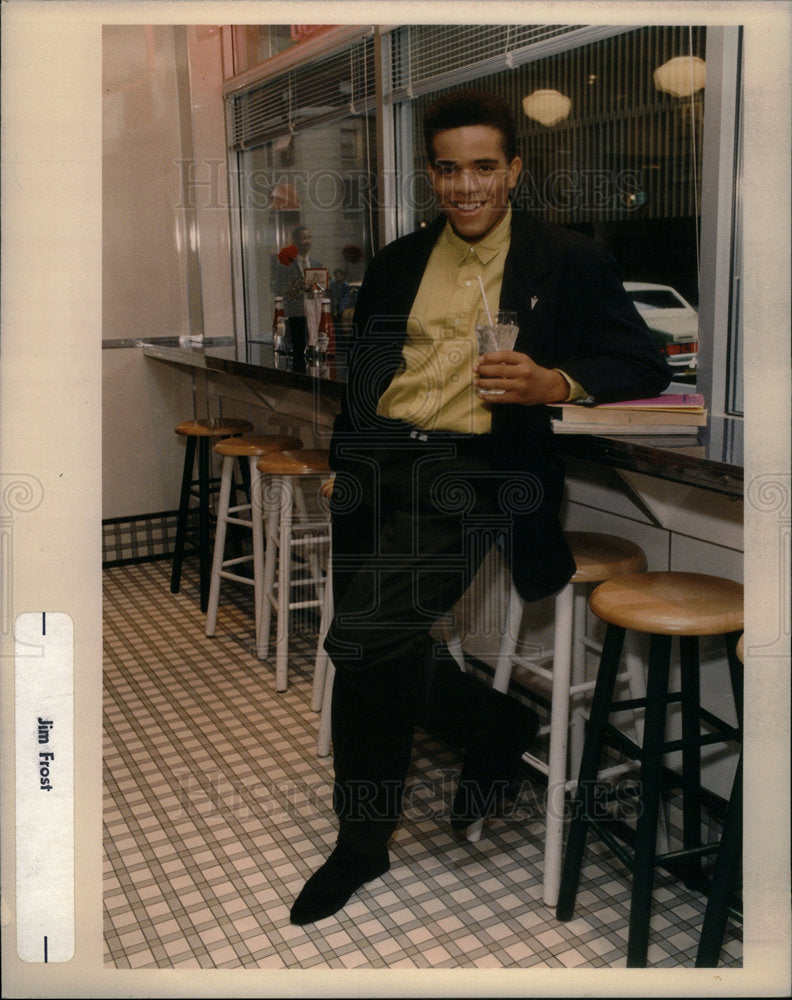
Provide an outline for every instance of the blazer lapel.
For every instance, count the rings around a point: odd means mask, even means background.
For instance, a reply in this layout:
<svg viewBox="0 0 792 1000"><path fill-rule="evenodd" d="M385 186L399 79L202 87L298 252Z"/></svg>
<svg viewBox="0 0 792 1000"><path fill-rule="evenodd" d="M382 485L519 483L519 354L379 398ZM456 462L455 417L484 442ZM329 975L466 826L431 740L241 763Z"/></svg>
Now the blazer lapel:
<svg viewBox="0 0 792 1000"><path fill-rule="evenodd" d="M505 263L500 299L500 308L517 310L520 331L515 346L518 350L528 350L538 326L543 296L543 279L552 268L538 237L537 226L531 217L514 212L512 216L511 244Z"/></svg>

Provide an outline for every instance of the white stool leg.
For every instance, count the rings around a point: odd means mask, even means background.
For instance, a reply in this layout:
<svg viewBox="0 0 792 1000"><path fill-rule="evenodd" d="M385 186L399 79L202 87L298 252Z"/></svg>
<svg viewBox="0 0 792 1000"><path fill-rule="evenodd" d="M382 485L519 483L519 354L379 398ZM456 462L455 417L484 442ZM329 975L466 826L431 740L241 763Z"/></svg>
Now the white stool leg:
<svg viewBox="0 0 792 1000"><path fill-rule="evenodd" d="M502 636L497 658L492 688L502 693L508 693L513 666L513 659L522 622L524 604L514 583L510 579ZM466 839L472 843L478 842L482 835L484 820L480 818L467 828Z"/></svg>
<svg viewBox="0 0 792 1000"><path fill-rule="evenodd" d="M324 640L328 631L333 612L332 583L332 553L328 557L326 581L322 603L322 608L314 669L311 706L313 711L320 711L322 706L324 689L325 689L329 658L324 648Z"/></svg>
<svg viewBox="0 0 792 1000"><path fill-rule="evenodd" d="M321 712L317 744L317 753L321 758L330 754L331 730L332 691L335 674L335 669L332 661L328 659L326 667L322 698Z"/></svg>
<svg viewBox="0 0 792 1000"><path fill-rule="evenodd" d="M309 570L311 579L319 582L313 583L315 599L322 603L324 591L323 584L320 582L322 578L318 549L319 543L313 541L316 536L311 533L310 537L312 541L306 547ZM305 522L311 520L308 511L304 493L301 483L297 482L294 487L294 510L299 520Z"/></svg>
<svg viewBox="0 0 792 1000"><path fill-rule="evenodd" d="M513 660L522 621L523 602L515 585L511 581L503 629L503 633L500 644L492 687L496 690L504 693L508 692L513 666Z"/></svg>
<svg viewBox="0 0 792 1000"><path fill-rule="evenodd" d="M587 587L581 583L574 586L572 641L571 686L575 687L586 682L586 648L583 641L586 634ZM571 711L569 745L569 775L576 777L582 756L585 733L584 694L578 693L571 701Z"/></svg>
<svg viewBox="0 0 792 1000"><path fill-rule="evenodd" d="M286 691L288 686L288 669L289 609L291 594L291 543L294 497L293 483L290 477L283 477L280 501L277 604L276 641L276 691L281 692Z"/></svg>
<svg viewBox="0 0 792 1000"><path fill-rule="evenodd" d="M467 671L462 643L461 635L457 625L446 624L443 628L445 643L451 654L463 673Z"/></svg>
<svg viewBox="0 0 792 1000"><path fill-rule="evenodd" d="M279 542L278 531L280 508L282 500L282 487L279 477L272 477L268 482L262 478L260 482L262 490L266 489L268 496L266 518L266 546L264 556L264 567L260 599L259 628L257 639L257 655L259 659L266 659L269 651L269 639L273 606Z"/></svg>
<svg viewBox="0 0 792 1000"><path fill-rule="evenodd" d="M511 578L509 584L509 594L506 604L506 613L503 623L503 633L498 651L498 657L495 667L495 675L492 679L493 690L508 694L514 662L514 656L523 616L523 601ZM475 845L481 838L481 833L484 828L484 819L478 819L467 828L464 839Z"/></svg>
<svg viewBox="0 0 792 1000"><path fill-rule="evenodd" d="M574 586L570 582L555 598L554 649L550 733L548 760L548 783L544 861L543 899L546 905L553 907L557 901L561 874L565 797L567 777L567 746L569 727L569 713L573 624Z"/></svg>
<svg viewBox="0 0 792 1000"><path fill-rule="evenodd" d="M312 707L321 711L317 743L317 754L321 757L328 756L330 751L331 734L332 691L335 672L334 666L322 645L333 614L332 577L332 552L328 558L327 575L315 669Z"/></svg>
<svg viewBox="0 0 792 1000"><path fill-rule="evenodd" d="M257 647L260 640L261 630L262 600L264 592L264 529L261 497L262 483L262 477L257 468L258 456L249 456L250 511L253 551L254 600L255 612L255 631Z"/></svg>
<svg viewBox="0 0 792 1000"><path fill-rule="evenodd" d="M231 456L225 455L222 462L221 480L212 567L205 630L206 636L214 636L216 627L221 579L220 573L222 569L227 529L227 520L230 501L230 491L235 459Z"/></svg>

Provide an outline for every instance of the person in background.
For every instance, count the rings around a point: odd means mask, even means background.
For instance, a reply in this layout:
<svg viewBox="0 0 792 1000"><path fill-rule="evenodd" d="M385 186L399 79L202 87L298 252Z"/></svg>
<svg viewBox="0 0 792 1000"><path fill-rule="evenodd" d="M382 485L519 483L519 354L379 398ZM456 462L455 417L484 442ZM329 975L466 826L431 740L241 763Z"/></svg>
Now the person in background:
<svg viewBox="0 0 792 1000"><path fill-rule="evenodd" d="M295 359L302 360L306 341L306 324L304 306L304 273L307 268L318 268L322 266L319 260L309 255L312 245L312 235L307 226L301 224L293 228L291 234L292 244L278 252L278 265L276 271L275 294L283 296L288 328Z"/></svg>
<svg viewBox="0 0 792 1000"><path fill-rule="evenodd" d="M564 472L554 449L547 404L589 397L599 401L655 396L669 384L671 373L626 292L612 258L593 240L513 210L510 200L521 170L511 109L492 94L463 90L441 97L424 114L424 132L430 180L441 214L433 223L383 248L370 263L356 302L345 397L331 440L331 463L336 473L332 498L334 615L325 644L336 669L332 707L335 809L339 825L337 842L326 862L310 877L290 909L293 924L311 923L337 912L358 888L389 871L388 842L399 821L415 726L441 731L464 746L461 774L451 808L450 823L459 832L494 808L536 731L536 718L528 708L462 672L429 631L454 608L493 543L501 547L521 596L529 602L553 594L566 584L576 568L559 523ZM474 327L483 293L491 307L516 310L519 330L514 348L477 356Z"/></svg>
<svg viewBox="0 0 792 1000"><path fill-rule="evenodd" d="M343 311L349 306L351 300L351 286L346 280L345 271L341 268L336 268L333 273L333 277L330 282L329 296L331 301L331 309L333 321L336 329L341 328Z"/></svg>

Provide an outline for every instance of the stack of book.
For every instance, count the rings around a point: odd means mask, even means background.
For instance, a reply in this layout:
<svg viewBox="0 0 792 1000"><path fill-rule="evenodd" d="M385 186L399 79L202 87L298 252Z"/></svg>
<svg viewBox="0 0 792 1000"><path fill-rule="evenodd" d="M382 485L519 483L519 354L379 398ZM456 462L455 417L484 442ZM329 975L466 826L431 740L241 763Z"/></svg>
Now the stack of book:
<svg viewBox="0 0 792 1000"><path fill-rule="evenodd" d="M584 403L556 404L551 405L552 427L556 434L595 434L609 436L636 435L663 435L696 434L699 427L706 426L707 414L703 395L686 393L676 394L669 393L655 398L591 405Z"/></svg>

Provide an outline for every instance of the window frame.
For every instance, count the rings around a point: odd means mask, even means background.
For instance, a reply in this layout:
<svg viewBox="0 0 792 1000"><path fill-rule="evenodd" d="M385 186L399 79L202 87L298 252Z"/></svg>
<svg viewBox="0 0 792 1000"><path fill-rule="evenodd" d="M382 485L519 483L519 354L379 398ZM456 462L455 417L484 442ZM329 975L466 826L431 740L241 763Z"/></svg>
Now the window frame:
<svg viewBox="0 0 792 1000"><path fill-rule="evenodd" d="M739 290L740 275L735 273L736 257L741 255L742 203L740 195L741 143L740 99L742 83L741 67L742 29L738 26L707 28L707 81L702 158L702 193L700 233L699 320L698 391L704 394L713 414L743 416L737 404L742 397L742 377L741 351L743 340Z"/></svg>
<svg viewBox="0 0 792 1000"><path fill-rule="evenodd" d="M704 394L713 413L741 416L743 339L740 306L740 254L741 214L740 169L742 28L738 26L706 26L707 77L701 157L702 183L699 229L699 340L697 390ZM373 36L376 83L375 112L377 139L378 232L380 248L411 228L411 217L396 194L399 178L411 169L413 135L412 100L392 89L391 33L407 25L345 25L282 52L257 67L227 81L223 91L226 98L281 73L311 64L367 35ZM242 220L236 153L229 148L229 199L231 222L236 339L244 347L246 337ZM535 59L586 45L596 36L573 32L536 47ZM597 28L596 37L634 29L636 25ZM444 76L427 85L433 89L449 85ZM525 51L517 56L520 63L535 56ZM491 58L481 74L491 71Z"/></svg>

